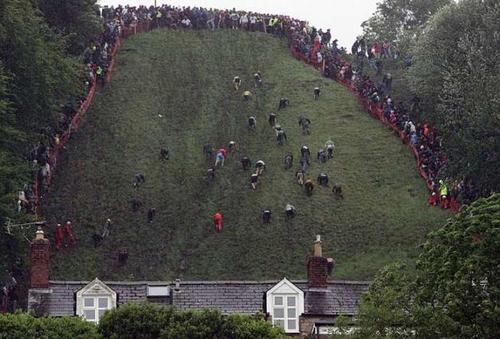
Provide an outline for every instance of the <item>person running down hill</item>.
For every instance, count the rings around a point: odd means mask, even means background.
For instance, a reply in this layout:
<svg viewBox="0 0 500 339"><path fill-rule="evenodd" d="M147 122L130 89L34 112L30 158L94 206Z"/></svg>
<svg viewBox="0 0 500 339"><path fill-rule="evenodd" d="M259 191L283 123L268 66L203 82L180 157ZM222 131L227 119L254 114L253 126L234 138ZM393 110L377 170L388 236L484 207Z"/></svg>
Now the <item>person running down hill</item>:
<svg viewBox="0 0 500 339"><path fill-rule="evenodd" d="M221 213L217 212L213 217L215 228L217 233L219 233L222 231L223 227L223 216Z"/></svg>
<svg viewBox="0 0 500 339"><path fill-rule="evenodd" d="M241 85L241 80L239 76L235 76L233 79L233 82L234 88L236 91L239 90L239 89Z"/></svg>
<svg viewBox="0 0 500 339"><path fill-rule="evenodd" d="M216 154L216 159L214 167L215 168L220 164L222 168L224 166L224 162L227 156L227 150L223 148L222 148L218 150Z"/></svg>

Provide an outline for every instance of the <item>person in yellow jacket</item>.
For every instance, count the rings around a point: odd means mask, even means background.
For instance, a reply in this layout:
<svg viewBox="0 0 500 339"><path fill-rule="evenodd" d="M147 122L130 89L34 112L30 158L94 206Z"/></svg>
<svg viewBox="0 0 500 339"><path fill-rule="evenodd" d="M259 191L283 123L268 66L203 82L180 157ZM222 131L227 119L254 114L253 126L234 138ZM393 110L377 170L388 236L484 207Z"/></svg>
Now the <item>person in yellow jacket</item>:
<svg viewBox="0 0 500 339"><path fill-rule="evenodd" d="M444 181L441 178L439 181L439 192L441 200L441 207L447 209L449 204L448 200L448 188Z"/></svg>

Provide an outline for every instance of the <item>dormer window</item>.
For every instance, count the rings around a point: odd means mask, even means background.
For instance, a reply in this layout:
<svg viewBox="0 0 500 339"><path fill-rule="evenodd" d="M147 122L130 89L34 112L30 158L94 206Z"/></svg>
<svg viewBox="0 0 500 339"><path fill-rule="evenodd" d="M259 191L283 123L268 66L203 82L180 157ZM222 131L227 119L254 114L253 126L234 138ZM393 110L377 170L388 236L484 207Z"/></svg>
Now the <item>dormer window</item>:
<svg viewBox="0 0 500 339"><path fill-rule="evenodd" d="M271 314L273 325L283 328L286 333L299 333L299 317L304 311L304 298L303 291L298 288L285 278L267 292L266 297L267 311Z"/></svg>
<svg viewBox="0 0 500 339"><path fill-rule="evenodd" d="M116 308L116 292L115 292L100 280L96 278L96 279L77 292L77 314L90 322L98 323L105 311Z"/></svg>

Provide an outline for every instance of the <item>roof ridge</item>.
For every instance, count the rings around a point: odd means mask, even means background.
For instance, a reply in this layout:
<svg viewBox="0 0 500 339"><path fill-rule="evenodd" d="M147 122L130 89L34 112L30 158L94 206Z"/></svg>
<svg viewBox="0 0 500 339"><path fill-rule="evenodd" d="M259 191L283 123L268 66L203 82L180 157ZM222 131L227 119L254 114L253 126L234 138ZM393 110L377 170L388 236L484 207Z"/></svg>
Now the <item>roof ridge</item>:
<svg viewBox="0 0 500 339"><path fill-rule="evenodd" d="M262 281L254 280L197 280L199 281L191 280L181 280L180 285L211 284L276 284L281 280L260 280ZM112 284L135 285L145 284L162 285L175 285L175 280L171 281L160 281L156 280L152 281L143 280L137 281L116 281L102 280L106 284ZM372 283L369 281L342 280L330 280L327 284L365 285ZM90 280L86 281L72 280L49 280L49 283L54 284L87 284L91 282ZM290 280L291 283L298 284L307 283L307 280Z"/></svg>

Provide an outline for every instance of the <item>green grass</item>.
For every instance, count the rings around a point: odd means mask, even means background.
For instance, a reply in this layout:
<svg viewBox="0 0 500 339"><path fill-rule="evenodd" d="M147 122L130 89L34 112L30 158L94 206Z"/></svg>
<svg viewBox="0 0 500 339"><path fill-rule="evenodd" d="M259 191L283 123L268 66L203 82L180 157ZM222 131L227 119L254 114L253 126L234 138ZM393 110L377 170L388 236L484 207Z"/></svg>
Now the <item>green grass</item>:
<svg viewBox="0 0 500 339"><path fill-rule="evenodd" d="M426 205L427 191L415 168L415 162L409 150L381 124L370 117L347 90L334 82L324 78L315 70L291 57L281 41L260 33L161 30L128 38L118 54L112 83L98 92L81 128L68 145L45 210L52 227L57 219L72 218L78 243L76 248L52 254L51 279L90 279L96 276L105 279L225 279L301 278L305 276L305 258L311 251L315 234L321 234L324 241L324 253L335 258L337 263L335 278L368 279L385 264L396 259L411 260L425 234L442 223L449 214ZM328 173L332 181L343 185L345 200L336 200L328 189L316 188L312 197L307 197L293 179L295 170L283 170L282 159L287 150L293 152L296 162L300 145L306 142L314 154L330 137L336 142L335 158L322 166L314 162L308 173L314 180L320 170ZM204 178L209 165L201 152L203 144L209 141L219 148L231 140L238 142L238 152L227 160L212 186L208 186ZM292 104L278 115L279 122L286 130L289 141L284 147L277 147L273 131L267 123L267 112L275 111L280 96L287 96ZM261 159L268 165L257 191L251 191L249 181L250 173L240 169L238 158L244 154L254 161ZM243 90L252 86L252 74L258 70L263 73L264 87L255 91L252 102L243 102L241 96L232 89L232 77L238 74L243 80ZM94 249L91 237L96 227L100 229L108 217L113 220L114 228L103 246ZM305 113L312 121L312 135L303 137L296 120L300 113ZM225 227L221 234L215 233L211 217L218 209L225 215ZM298 208L298 216L290 222L285 221L282 210L289 201ZM136 190L131 186L134 171L145 173L146 183ZM117 266L117 251L127 248L129 252L128 264L122 267ZM131 213L129 200L138 196L144 203L143 211ZM261 224L261 210L269 207L273 212L272 225ZM168 145L171 154L169 162L159 162L159 148ZM257 131L251 132L246 129L247 116L257 115ZM152 224L146 223L146 210L155 206L158 215ZM317 85L323 87L320 101L312 100L312 88Z"/></svg>

